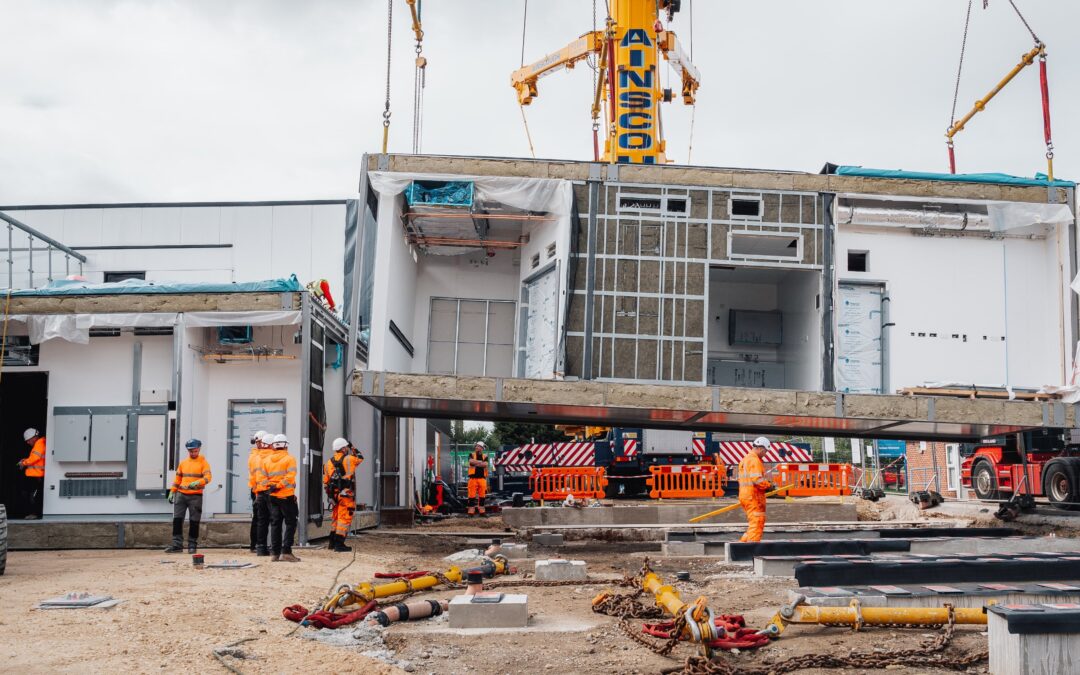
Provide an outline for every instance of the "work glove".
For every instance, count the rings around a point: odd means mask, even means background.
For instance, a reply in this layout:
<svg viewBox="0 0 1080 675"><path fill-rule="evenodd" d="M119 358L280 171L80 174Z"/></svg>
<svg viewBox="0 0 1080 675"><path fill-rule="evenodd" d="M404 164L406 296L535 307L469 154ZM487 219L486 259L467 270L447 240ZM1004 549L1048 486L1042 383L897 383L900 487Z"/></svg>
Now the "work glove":
<svg viewBox="0 0 1080 675"><path fill-rule="evenodd" d="M186 485L187 489L193 490L199 488L199 484L197 481L193 481Z"/></svg>
<svg viewBox="0 0 1080 675"><path fill-rule="evenodd" d="M175 497L175 491L170 491L167 496L167 500L170 504L174 503Z"/></svg>

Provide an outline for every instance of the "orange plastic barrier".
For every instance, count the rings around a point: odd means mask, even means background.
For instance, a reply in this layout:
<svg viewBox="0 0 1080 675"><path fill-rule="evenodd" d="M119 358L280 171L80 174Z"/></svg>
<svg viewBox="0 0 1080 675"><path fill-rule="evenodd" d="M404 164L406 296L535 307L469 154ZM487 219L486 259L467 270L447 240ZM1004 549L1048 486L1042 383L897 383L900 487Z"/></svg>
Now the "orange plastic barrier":
<svg viewBox="0 0 1080 675"><path fill-rule="evenodd" d="M533 500L563 500L569 495L579 498L603 498L608 481L605 467L549 467L533 469L530 476L530 484L533 490Z"/></svg>
<svg viewBox="0 0 1080 675"><path fill-rule="evenodd" d="M848 464L803 464L790 463L775 465L778 475L774 482L778 485L792 485L795 486L778 494L782 496L842 496L851 494L852 476L852 466Z"/></svg>
<svg viewBox="0 0 1080 675"><path fill-rule="evenodd" d="M715 497L722 496L727 479L727 469L723 464L705 464L701 465L676 465L650 466L649 470L652 475L645 481L650 487L650 497L655 499Z"/></svg>

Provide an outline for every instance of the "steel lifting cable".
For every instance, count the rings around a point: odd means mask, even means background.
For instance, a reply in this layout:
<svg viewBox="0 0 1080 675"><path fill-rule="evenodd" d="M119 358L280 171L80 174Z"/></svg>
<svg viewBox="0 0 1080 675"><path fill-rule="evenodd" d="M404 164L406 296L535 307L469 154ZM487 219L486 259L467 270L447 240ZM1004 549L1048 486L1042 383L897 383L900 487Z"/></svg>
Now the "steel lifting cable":
<svg viewBox="0 0 1080 675"><path fill-rule="evenodd" d="M422 54L422 42L424 34L420 22L422 7L422 0L417 0L414 28L416 32L414 83L413 116L413 135L412 150L413 154L420 154L422 143L423 105L424 92L426 85L426 68L427 60Z"/></svg>
<svg viewBox="0 0 1080 675"><path fill-rule="evenodd" d="M386 154L388 147L388 135L391 115L390 106L391 102L390 98L391 76L392 48L392 26L393 0L387 0L387 48L386 67L385 100L383 116L383 123L382 154Z"/></svg>
<svg viewBox="0 0 1080 675"><path fill-rule="evenodd" d="M963 64L966 48L966 43L969 29L973 0L969 0L966 15L959 61L954 92L954 96L950 117L949 130L956 124L956 111ZM950 169L950 173L955 174L956 172L954 145L952 138L947 136L947 144Z"/></svg>
<svg viewBox="0 0 1080 675"><path fill-rule="evenodd" d="M521 41L521 47L520 66L524 67L525 44L527 25L528 0L524 0L523 5L523 15ZM525 111L524 105L519 103L519 108L523 122L524 127L531 156L535 159L536 155Z"/></svg>

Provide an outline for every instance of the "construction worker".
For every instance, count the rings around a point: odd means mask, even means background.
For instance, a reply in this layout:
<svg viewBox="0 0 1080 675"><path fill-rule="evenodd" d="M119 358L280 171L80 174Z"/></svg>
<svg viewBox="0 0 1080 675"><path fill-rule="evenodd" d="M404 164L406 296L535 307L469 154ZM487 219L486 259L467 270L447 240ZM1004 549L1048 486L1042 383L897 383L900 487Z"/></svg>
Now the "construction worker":
<svg viewBox="0 0 1080 675"><path fill-rule="evenodd" d="M41 515L37 497L42 494L45 471L46 439L36 428L27 428L23 435L24 441L31 447L29 455L18 463L19 468L24 469L25 476L28 480L26 491L30 512L26 515L26 519L39 519Z"/></svg>
<svg viewBox="0 0 1080 675"><path fill-rule="evenodd" d="M469 457L468 466L468 478L467 491L469 502L467 511L468 515L475 515L478 509L481 515L485 514L484 502L487 489L487 477L488 464L485 452L488 446L482 441L478 441Z"/></svg>
<svg viewBox="0 0 1080 675"><path fill-rule="evenodd" d="M300 562L292 553L292 544L296 531L298 515L298 504L295 494L297 482L297 461L288 451L288 438L283 434L277 434L272 439L272 452L264 459L262 468L266 475L270 521L270 539L271 561ZM284 533L281 531L284 522Z"/></svg>
<svg viewBox="0 0 1080 675"><path fill-rule="evenodd" d="M270 556L267 541L269 523L269 514L267 484L262 467L263 459L273 451L267 437L273 438L265 431L259 430L252 437L252 446L248 461L249 475L249 486L251 491L252 513L250 532L250 551L260 556Z"/></svg>
<svg viewBox="0 0 1080 675"><path fill-rule="evenodd" d="M344 543L350 530L356 503L356 490L355 471L364 459L362 453L344 438L337 438L332 442L333 456L324 464L323 483L332 505L332 530L329 537L329 550L337 552L347 552L353 550Z"/></svg>
<svg viewBox="0 0 1080 675"><path fill-rule="evenodd" d="M756 542L761 540L766 520L766 492L772 488L773 484L765 478L764 466L761 458L771 447L770 441L764 437L758 437L753 443L750 451L743 457L738 466L739 502L748 519L748 528L739 540L743 542Z"/></svg>
<svg viewBox="0 0 1080 675"><path fill-rule="evenodd" d="M168 501L173 504L172 543L164 552L178 553L183 551L182 541L184 513L189 517L187 549L189 553L196 553L202 511L203 491L212 479L211 469L207 460L200 455L202 443L199 439L190 439L185 445L189 457L181 461L177 467L173 484L168 496Z"/></svg>

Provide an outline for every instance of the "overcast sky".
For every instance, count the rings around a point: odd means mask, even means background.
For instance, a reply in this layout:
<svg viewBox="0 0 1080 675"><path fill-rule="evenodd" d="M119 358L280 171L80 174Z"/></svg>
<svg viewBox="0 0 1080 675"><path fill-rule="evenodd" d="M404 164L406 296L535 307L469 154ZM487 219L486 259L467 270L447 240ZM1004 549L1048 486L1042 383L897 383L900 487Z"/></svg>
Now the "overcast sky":
<svg viewBox="0 0 1080 675"><path fill-rule="evenodd" d="M362 153L379 151L386 64L386 0L0 0L3 23L0 72L0 204L340 197L355 193ZM695 60L702 74L690 160L693 164L816 171L827 161L881 168L947 171L944 131L948 124L967 0L686 0L672 27ZM429 61L422 151L435 154L529 156L529 150L509 75L521 62L523 0L425 0L425 54ZM958 169L1030 175L1045 169L1037 68L1024 71L957 139ZM1076 40L1080 3L1069 0L1015 0L1048 48L1058 177L1080 178L1080 41ZM538 157L591 159L591 72L581 67L540 80L540 97L526 110ZM1014 65L1033 42L1006 0L975 0L958 108L965 110ZM592 27L591 0L532 0L525 35L526 62L556 49ZM413 45L405 0L394 0L391 152L411 151ZM675 102L663 110L670 159L687 163L691 110Z"/></svg>

